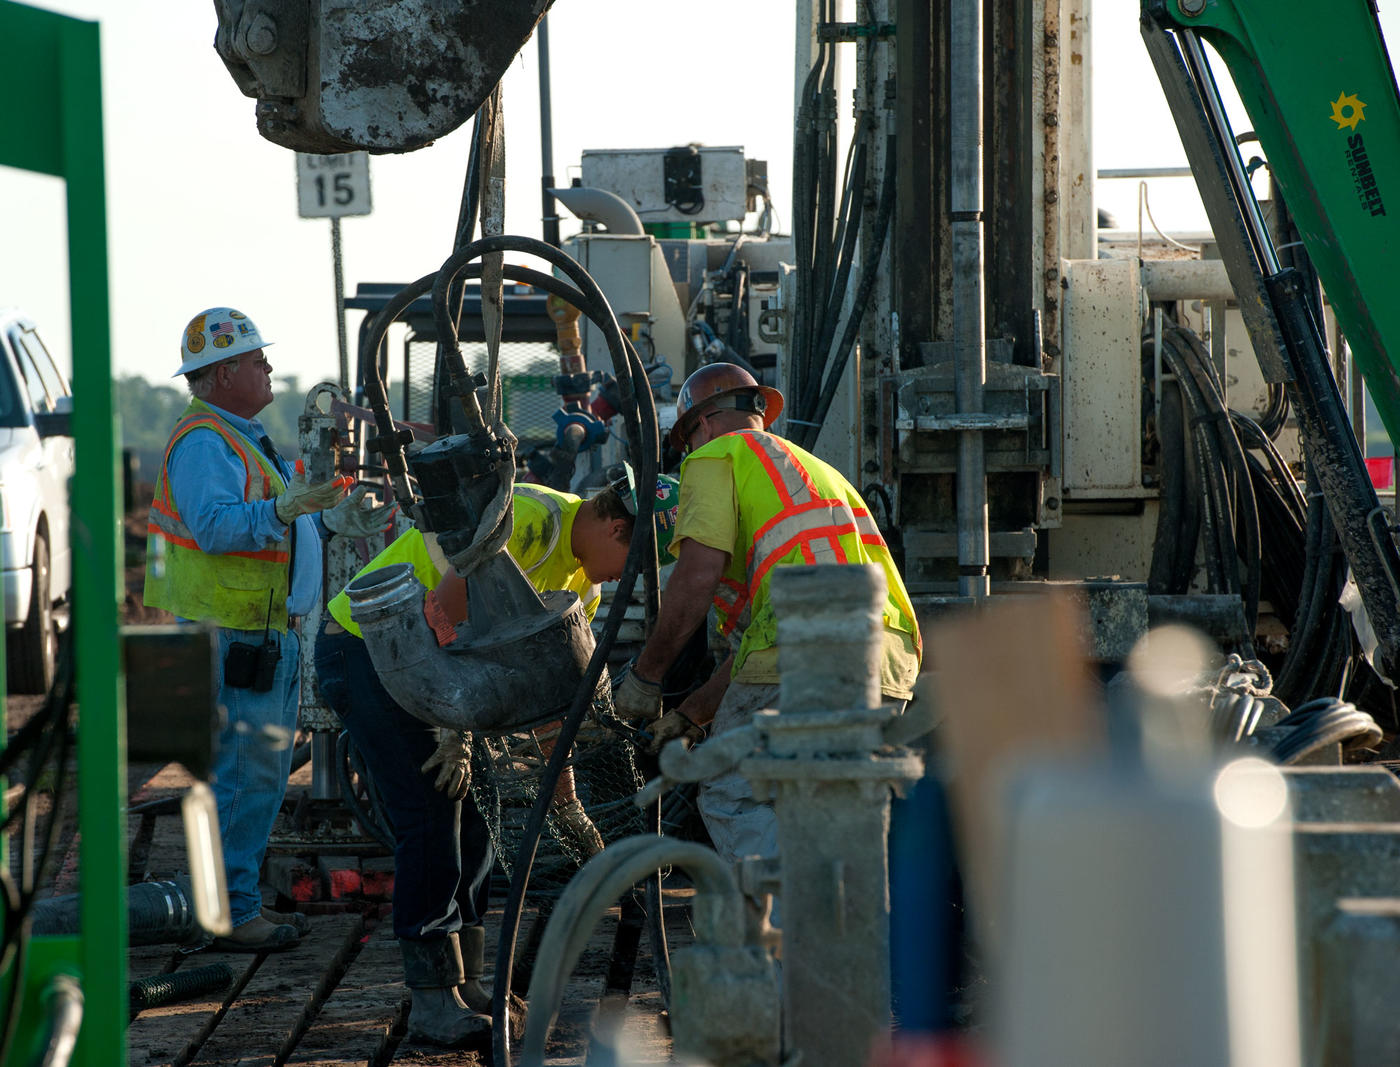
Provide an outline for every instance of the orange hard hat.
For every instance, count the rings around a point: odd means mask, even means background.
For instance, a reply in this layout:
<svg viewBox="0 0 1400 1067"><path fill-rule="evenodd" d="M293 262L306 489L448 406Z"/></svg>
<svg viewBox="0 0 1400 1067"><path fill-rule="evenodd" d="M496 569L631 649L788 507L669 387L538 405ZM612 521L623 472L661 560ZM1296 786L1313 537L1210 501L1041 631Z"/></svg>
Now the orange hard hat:
<svg viewBox="0 0 1400 1067"><path fill-rule="evenodd" d="M706 365L693 372L682 385L676 403L676 421L670 433L670 442L677 451L683 451L688 437L702 413L707 409L722 407L750 411L761 416L765 430L777 419L784 406L783 394L776 389L759 384L747 370L735 364L719 362ZM750 398L747 403L742 399L726 404L716 402L732 396L738 398Z"/></svg>

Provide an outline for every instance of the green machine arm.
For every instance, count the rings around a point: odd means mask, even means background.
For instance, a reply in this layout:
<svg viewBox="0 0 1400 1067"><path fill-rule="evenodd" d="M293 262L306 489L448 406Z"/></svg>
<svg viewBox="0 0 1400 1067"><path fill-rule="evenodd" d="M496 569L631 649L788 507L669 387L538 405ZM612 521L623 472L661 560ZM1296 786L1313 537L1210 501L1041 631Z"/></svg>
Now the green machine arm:
<svg viewBox="0 0 1400 1067"><path fill-rule="evenodd" d="M1224 59L1242 100L1392 441L1400 441L1400 304L1394 293L1395 255L1400 246L1400 96L1372 5L1358 0L1319 6L1291 0L1171 0L1150 5L1159 23L1194 32Z"/></svg>
<svg viewBox="0 0 1400 1067"><path fill-rule="evenodd" d="M1376 666L1388 677L1400 677L1400 553L1370 480L1329 365L1327 350L1297 270L1281 266L1239 155L1203 45L1209 43L1228 67L1311 259L1393 440L1400 439L1400 378L1389 353L1400 350L1400 304L1380 288L1390 282L1389 256L1400 230L1400 99L1373 12L1358 0L1333 6L1320 19L1293 0L1143 0L1142 35L1177 125L1265 378L1285 385L1297 416L1310 470L1315 473L1377 640Z"/></svg>

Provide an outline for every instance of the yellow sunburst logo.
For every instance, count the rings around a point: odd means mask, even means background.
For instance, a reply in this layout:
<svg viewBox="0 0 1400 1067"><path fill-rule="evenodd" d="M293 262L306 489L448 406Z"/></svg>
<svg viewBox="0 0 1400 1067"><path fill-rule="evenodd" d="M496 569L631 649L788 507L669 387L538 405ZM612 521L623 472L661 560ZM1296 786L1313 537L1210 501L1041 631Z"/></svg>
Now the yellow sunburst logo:
<svg viewBox="0 0 1400 1067"><path fill-rule="evenodd" d="M1331 116L1340 129L1355 129L1359 122L1364 120L1364 110L1366 106L1357 96L1343 93L1331 104L1332 112Z"/></svg>

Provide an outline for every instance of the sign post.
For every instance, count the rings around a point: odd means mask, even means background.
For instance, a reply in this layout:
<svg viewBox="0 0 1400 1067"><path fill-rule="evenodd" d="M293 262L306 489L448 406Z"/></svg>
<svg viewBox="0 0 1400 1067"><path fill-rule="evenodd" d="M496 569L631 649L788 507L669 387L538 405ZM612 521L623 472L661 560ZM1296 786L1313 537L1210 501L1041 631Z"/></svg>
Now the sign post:
<svg viewBox="0 0 1400 1067"><path fill-rule="evenodd" d="M331 226L339 364L339 381L342 389L349 390L348 350L344 315L344 292L341 245L340 217L368 214L372 211L368 155L365 151L341 154L296 153L299 215L304 218L330 218Z"/></svg>

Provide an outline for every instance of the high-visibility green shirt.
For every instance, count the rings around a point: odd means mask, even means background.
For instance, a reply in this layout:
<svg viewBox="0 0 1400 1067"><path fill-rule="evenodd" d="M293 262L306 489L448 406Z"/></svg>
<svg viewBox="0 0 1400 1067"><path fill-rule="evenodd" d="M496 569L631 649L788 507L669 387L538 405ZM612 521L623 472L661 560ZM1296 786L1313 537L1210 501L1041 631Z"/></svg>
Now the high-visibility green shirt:
<svg viewBox="0 0 1400 1067"><path fill-rule="evenodd" d="M244 469L243 500L247 503L273 499L287 488L280 474L257 446L197 397L190 403L172 431L158 475L148 521L148 550L143 600L146 605L170 611L181 618L213 622L222 627L249 630L268 628L285 633L288 624L285 607L273 612L271 605L286 605L289 585L289 553L285 543L262 548L209 554L202 550L179 512L169 482L169 461L176 444L188 434L205 430L218 434L242 463ZM156 551L158 541L164 553Z"/></svg>
<svg viewBox="0 0 1400 1067"><path fill-rule="evenodd" d="M680 503L671 549L676 555L686 538L727 553L730 559L713 600L721 632L737 645L732 677L739 682L765 684L778 682L776 619L767 593L773 567L807 563L878 563L886 575L887 597L883 612L884 644L881 671L881 692L896 699L909 699L922 657L919 630L905 587L886 545L858 492L831 466L780 437L760 431L741 431L721 436L692 451L681 467Z"/></svg>
<svg viewBox="0 0 1400 1067"><path fill-rule="evenodd" d="M506 549L537 591L568 590L578 593L590 622L596 612L600 598L598 587L589 580L571 547L572 526L583 499L535 485L515 485L512 498L513 529ZM435 589L443 576L432 560L420 531L411 528L368 563L355 577L394 563L412 563L416 577L428 590ZM332 617L349 632L361 637L361 631L352 619L348 594L343 590L326 605Z"/></svg>

